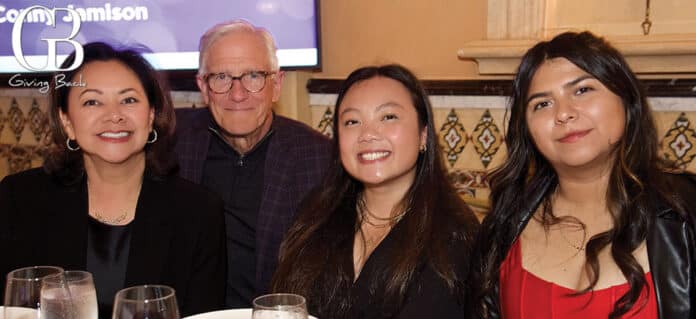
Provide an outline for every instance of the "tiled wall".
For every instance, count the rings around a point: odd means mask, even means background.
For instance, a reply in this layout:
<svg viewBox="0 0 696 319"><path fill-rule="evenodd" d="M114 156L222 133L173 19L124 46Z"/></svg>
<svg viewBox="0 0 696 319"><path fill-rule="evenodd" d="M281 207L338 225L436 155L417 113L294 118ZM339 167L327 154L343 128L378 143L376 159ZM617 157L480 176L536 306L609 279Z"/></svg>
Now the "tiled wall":
<svg viewBox="0 0 696 319"><path fill-rule="evenodd" d="M451 180L470 204L482 208L486 206L486 199L489 193L486 173L501 163L505 158L504 123L506 98L501 96L431 96L435 117L436 126L440 134L440 142L450 173ZM8 174L41 165L43 154L41 144L47 130L46 119L47 97L33 90L14 89L0 91L0 179ZM688 170L696 172L696 98L654 98L650 100L656 115L662 154ZM335 94L310 94L311 126L330 136ZM175 107L188 107L200 105L199 94L195 92L173 92Z"/></svg>

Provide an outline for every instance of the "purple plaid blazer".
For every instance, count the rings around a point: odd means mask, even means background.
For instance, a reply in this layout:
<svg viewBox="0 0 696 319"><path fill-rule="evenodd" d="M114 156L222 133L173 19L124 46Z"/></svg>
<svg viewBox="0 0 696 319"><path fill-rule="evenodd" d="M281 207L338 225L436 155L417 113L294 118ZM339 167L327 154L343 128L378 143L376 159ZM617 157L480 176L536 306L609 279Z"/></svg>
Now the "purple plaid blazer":
<svg viewBox="0 0 696 319"><path fill-rule="evenodd" d="M268 292L271 279L277 265L279 247L286 232L293 222L298 205L309 191L319 183L329 163L332 145L328 138L303 123L274 114L272 126L274 132L269 142L264 169L263 195L257 219L256 234L256 287L258 295ZM179 176L200 184L205 160L207 156L211 134L208 128L212 122L212 116L207 108L199 109L178 109L176 114L177 118L177 142L176 151L180 166Z"/></svg>

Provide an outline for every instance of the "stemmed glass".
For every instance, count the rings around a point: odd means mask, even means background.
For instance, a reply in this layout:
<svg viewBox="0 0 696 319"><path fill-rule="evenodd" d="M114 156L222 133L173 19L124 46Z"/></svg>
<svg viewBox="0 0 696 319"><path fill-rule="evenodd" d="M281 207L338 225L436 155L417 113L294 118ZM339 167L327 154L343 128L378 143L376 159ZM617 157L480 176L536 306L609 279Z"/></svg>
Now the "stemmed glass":
<svg viewBox="0 0 696 319"><path fill-rule="evenodd" d="M92 275L86 271L65 271L64 273L44 277L42 281L40 315L41 319L98 319L98 307L95 287L93 282Z"/></svg>
<svg viewBox="0 0 696 319"><path fill-rule="evenodd" d="M274 294L269 294L258 297L253 300L253 306L252 319L308 319L308 313L305 298L299 295L283 293L278 293Z"/></svg>
<svg viewBox="0 0 696 319"><path fill-rule="evenodd" d="M4 319L34 318L38 318L38 310L40 306L40 294L42 279L47 276L59 274L63 272L63 268L52 266L33 266L14 270L7 274L4 301Z"/></svg>
<svg viewBox="0 0 696 319"><path fill-rule="evenodd" d="M162 285L142 285L123 289L118 292L115 297L112 319L180 319L179 312L174 289L170 287Z"/></svg>

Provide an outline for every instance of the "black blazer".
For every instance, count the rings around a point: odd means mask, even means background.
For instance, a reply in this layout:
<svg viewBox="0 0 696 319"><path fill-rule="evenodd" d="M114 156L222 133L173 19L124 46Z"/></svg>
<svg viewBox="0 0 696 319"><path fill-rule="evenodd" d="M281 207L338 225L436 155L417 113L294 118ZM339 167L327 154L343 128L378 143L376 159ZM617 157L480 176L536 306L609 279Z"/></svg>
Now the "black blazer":
<svg viewBox="0 0 696 319"><path fill-rule="evenodd" d="M124 287L143 284L166 284L175 289L182 316L224 308L226 257L222 200L214 195L191 183L176 177L157 179L146 176L143 181L131 232L130 248ZM8 176L0 182L0 271L1 279L0 296L4 290L5 275L10 271L17 268L36 265L54 265L69 269L86 269L88 210L88 202L85 179L73 186L67 186L58 182L39 168Z"/></svg>

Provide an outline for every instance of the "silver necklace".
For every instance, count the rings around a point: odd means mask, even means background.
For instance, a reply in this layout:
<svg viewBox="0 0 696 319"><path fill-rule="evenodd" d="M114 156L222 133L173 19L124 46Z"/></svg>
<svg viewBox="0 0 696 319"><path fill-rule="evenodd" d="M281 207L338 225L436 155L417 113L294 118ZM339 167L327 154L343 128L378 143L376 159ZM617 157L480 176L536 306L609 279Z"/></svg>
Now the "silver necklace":
<svg viewBox="0 0 696 319"><path fill-rule="evenodd" d="M103 216L98 212L92 212L91 215L96 219L101 222L105 224L118 225L122 224L131 215L126 211L125 210L122 214L112 218L108 218Z"/></svg>
<svg viewBox="0 0 696 319"><path fill-rule="evenodd" d="M124 210L122 214L111 218L102 216L98 211L93 211L88 213L93 217L100 222L105 224L114 225L122 225L128 218L131 214L128 211ZM87 180L87 190L89 193L89 180ZM88 196L90 202L93 200ZM91 206L91 203L88 204Z"/></svg>

